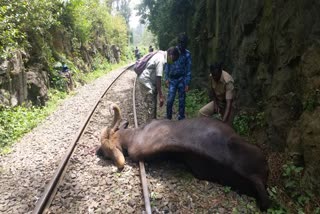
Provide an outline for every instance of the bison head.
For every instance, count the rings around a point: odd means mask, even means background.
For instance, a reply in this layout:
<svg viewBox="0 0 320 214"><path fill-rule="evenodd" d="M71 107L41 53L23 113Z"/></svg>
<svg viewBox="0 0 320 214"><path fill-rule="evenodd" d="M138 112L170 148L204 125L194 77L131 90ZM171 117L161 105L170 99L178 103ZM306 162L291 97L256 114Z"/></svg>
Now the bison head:
<svg viewBox="0 0 320 214"><path fill-rule="evenodd" d="M96 152L98 153L108 158L109 158L113 159L116 165L119 169L123 169L125 162L125 160L119 140L119 136L117 132L120 128L126 128L128 124L125 120L123 123L119 107L117 105L113 104L110 107L110 111L114 110L114 118L111 127L106 127L102 130L100 138L101 145L98 151Z"/></svg>

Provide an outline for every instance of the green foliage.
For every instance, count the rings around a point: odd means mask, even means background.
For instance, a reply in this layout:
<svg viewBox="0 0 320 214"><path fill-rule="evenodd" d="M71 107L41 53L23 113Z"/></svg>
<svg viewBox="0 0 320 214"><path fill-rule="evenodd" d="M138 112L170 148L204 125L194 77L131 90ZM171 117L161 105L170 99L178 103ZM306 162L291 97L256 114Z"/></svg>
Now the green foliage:
<svg viewBox="0 0 320 214"><path fill-rule="evenodd" d="M28 107L24 106L10 107L0 106L0 153L8 151L9 146L21 137L26 133L30 131L35 127L48 115L55 110L58 104L64 99L68 96L64 89L64 80L58 74L51 78L54 82L54 88L50 89L48 94L49 100L45 107ZM118 64L108 64L104 58L98 58L95 63L97 67L96 70L85 75L81 76L82 81L86 82L90 82L95 79L105 74L109 71L123 66L125 62Z"/></svg>
<svg viewBox="0 0 320 214"><path fill-rule="evenodd" d="M18 48L22 49L24 48L28 48L29 44L29 40L36 36L41 35L41 36L45 35L52 26L59 24L57 18L60 14L62 5L59 0L53 0L49 1L43 0L36 0L32 1L22 0L17 0L13 1L9 0L2 0L0 8L0 57L8 57L11 51Z"/></svg>
<svg viewBox="0 0 320 214"><path fill-rule="evenodd" d="M30 131L35 127L55 109L57 105L62 99L66 98L66 93L60 91L54 90L49 90L49 96L50 102L48 102L46 106L42 108L33 106L31 107L24 106L8 107L1 106L0 109L0 154L4 152L8 152L9 151L8 147L12 144L26 133Z"/></svg>
<svg viewBox="0 0 320 214"><path fill-rule="evenodd" d="M30 55L29 64L38 63L44 65L44 70L48 71L51 88L49 92L50 101L42 108L21 106L12 108L1 107L0 112L0 149L3 151L15 141L38 124L48 113L54 109L59 100L63 99L67 96L65 92L66 80L59 75L59 70L55 69L53 65L56 61L63 61L67 63L73 74L80 82L82 77L85 81L97 78L114 67L107 63L105 58L95 60L96 72L89 73L89 75L83 75L72 62L76 60L81 60L82 55L80 51L81 47L89 47L91 43L106 44L114 44L120 47L121 51L126 49L128 40L126 23L124 19L121 15L112 15L109 7L106 1L94 0L72 0L68 1L54 0L1 0L0 7L0 59L9 58L14 50L19 49L23 50ZM72 48L71 53L63 53L63 58L60 53L56 53L53 46L53 36L57 30L65 34L67 39L71 37ZM122 54L123 61L126 56Z"/></svg>
<svg viewBox="0 0 320 214"><path fill-rule="evenodd" d="M63 92L67 92L68 90L68 80L60 74L61 73L63 64L66 64L71 72L72 74L72 78L80 72L76 68L71 61L67 60L65 56L59 56L62 60L63 58L62 62L55 62L50 66L48 76L49 76L50 86L51 87L56 90Z"/></svg>
<svg viewBox="0 0 320 214"><path fill-rule="evenodd" d="M236 116L235 117L233 122L233 126L237 133L243 136L249 136L253 128L258 127L258 128L262 128L266 126L265 112L260 112L255 114L253 113L243 112Z"/></svg>
<svg viewBox="0 0 320 214"><path fill-rule="evenodd" d="M54 111L56 106L57 106L58 103L67 97L67 93L59 91L59 90L54 89L50 89L49 93L48 94L49 98L49 102L46 105L44 109L47 109L49 113Z"/></svg>
<svg viewBox="0 0 320 214"><path fill-rule="evenodd" d="M148 47L146 46L139 46L139 51L141 55L141 57L147 54L148 52Z"/></svg>
<svg viewBox="0 0 320 214"><path fill-rule="evenodd" d="M106 61L103 57L103 56L100 55L98 56L94 59L93 67L95 71L104 70L110 70L111 68L111 64L107 62Z"/></svg>
<svg viewBox="0 0 320 214"><path fill-rule="evenodd" d="M186 96L186 114L187 114L189 118L196 117L200 108L209 102L207 92L196 89L189 91ZM175 104L178 109L178 100L177 101L176 99Z"/></svg>
<svg viewBox="0 0 320 214"><path fill-rule="evenodd" d="M231 187L227 186L226 185L223 189L224 193L229 193L231 191Z"/></svg>
<svg viewBox="0 0 320 214"><path fill-rule="evenodd" d="M9 52L4 52L17 47L19 42L25 41L26 34L21 31L22 25L23 20L25 20L27 16L27 4L25 3L21 4L19 1L13 1L7 0L1 2L0 9L0 57L5 57Z"/></svg>
<svg viewBox="0 0 320 214"><path fill-rule="evenodd" d="M134 61L135 59L134 51L134 47L130 46L132 47L129 46L127 48L126 46L122 55L121 54L121 59L123 60Z"/></svg>
<svg viewBox="0 0 320 214"><path fill-rule="evenodd" d="M263 128L267 126L266 117L265 112L260 112L256 114L254 120L256 124L256 126L261 127L259 128Z"/></svg>
<svg viewBox="0 0 320 214"><path fill-rule="evenodd" d="M117 45L122 50L127 45L128 39L126 22L121 15L111 15L111 11L105 1L93 0L72 0L68 1L54 0L36 0L32 1L26 0L2 0L0 8L0 58L5 58L10 57L10 53L17 48L27 50L33 51L32 57L45 63L49 64L54 62L52 50L52 34L55 30L60 29L69 35L73 35L72 42L74 55L79 56L80 51L80 47L91 42L104 42Z"/></svg>
<svg viewBox="0 0 320 214"><path fill-rule="evenodd" d="M269 194L269 196L272 202L273 202L272 207L267 210L267 213L272 214L286 214L287 212L287 210L281 205L279 199L278 201L279 195L279 191L277 187L270 187L272 188L268 188L267 190Z"/></svg>
<svg viewBox="0 0 320 214"><path fill-rule="evenodd" d="M249 136L250 130L250 122L252 122L254 118L252 116L245 114L241 114L236 116L235 117L233 122L233 126L237 133L243 136Z"/></svg>
<svg viewBox="0 0 320 214"><path fill-rule="evenodd" d="M60 75L59 76L58 70L57 72L53 72L50 76L50 81L51 87L60 91L66 91L67 89L66 90L67 80L65 78Z"/></svg>
<svg viewBox="0 0 320 214"><path fill-rule="evenodd" d="M312 195L309 191L307 191L303 188L301 184L301 180L303 168L295 166L292 162L286 163L288 164L283 165L283 171L282 175L284 179L284 187L289 196L297 203L297 206L302 207L307 203L308 203Z"/></svg>
<svg viewBox="0 0 320 214"><path fill-rule="evenodd" d="M154 207L156 203L157 197L157 193L156 193L152 191L150 194L150 203L151 207Z"/></svg>
<svg viewBox="0 0 320 214"><path fill-rule="evenodd" d="M121 16L115 16L113 17L111 22L112 24L111 32L109 37L112 44L115 44L119 46L122 51L126 45L127 47L128 41L128 37L127 26L126 26L124 18Z"/></svg>
<svg viewBox="0 0 320 214"><path fill-rule="evenodd" d="M155 1L157 0L142 0L141 4L138 7L138 13L141 17L144 22L148 21L151 32L158 36L158 40L160 49L166 49L171 40L175 39L179 33L187 31L188 24L187 20L190 18L190 14L192 11L193 5L193 1L177 0ZM167 24L170 23L170 25Z"/></svg>
<svg viewBox="0 0 320 214"><path fill-rule="evenodd" d="M99 57L95 58L94 65L94 71L90 72L91 73L84 74L80 77L79 77L83 83L84 82L88 83L106 74L112 70L116 69L126 64L126 62L124 61L118 64L111 64L106 61L102 56Z"/></svg>
<svg viewBox="0 0 320 214"><path fill-rule="evenodd" d="M194 89L187 91L186 98L185 111L187 119L188 118L193 118L198 116L198 113L199 109L209 102L209 99L206 91L204 90ZM178 104L179 106L178 93L175 98L174 104L174 108L178 110L179 109ZM163 87L164 89L163 93L166 94L168 93L168 89L167 87Z"/></svg>
<svg viewBox="0 0 320 214"><path fill-rule="evenodd" d="M127 33L127 26L125 21L123 17L119 15L111 15L107 4L103 2L95 0L72 0L67 6L64 13L64 17L68 17L69 22L65 24L71 25L75 33L82 43L90 42L98 39L102 40L109 41L109 43L118 45L122 49L126 45L128 40Z"/></svg>
<svg viewBox="0 0 320 214"><path fill-rule="evenodd" d="M18 106L13 108L3 107L0 112L0 148L5 147L9 145L13 142L36 126L46 115L46 114L41 108L33 107L30 108L22 106Z"/></svg>
<svg viewBox="0 0 320 214"><path fill-rule="evenodd" d="M271 208L267 210L267 213L270 214L287 214L288 213L284 208L280 207L281 208Z"/></svg>
<svg viewBox="0 0 320 214"><path fill-rule="evenodd" d="M87 83L88 83L104 75L110 71L115 66L111 64L102 59L102 58L99 57L95 59L94 66L95 64L94 69L96 69L92 72L82 75L81 80Z"/></svg>
<svg viewBox="0 0 320 214"><path fill-rule="evenodd" d="M150 197L152 201L156 200L157 196L157 193L153 192L151 192Z"/></svg>
<svg viewBox="0 0 320 214"><path fill-rule="evenodd" d="M272 208L268 209L268 213L276 214L289 213L320 213L319 205L316 201L314 195L310 191L306 189L301 185L301 181L303 170L303 168L296 166L290 161L282 166L282 179L283 185L281 188L277 187L272 187L268 188L268 192L271 199L273 203Z"/></svg>

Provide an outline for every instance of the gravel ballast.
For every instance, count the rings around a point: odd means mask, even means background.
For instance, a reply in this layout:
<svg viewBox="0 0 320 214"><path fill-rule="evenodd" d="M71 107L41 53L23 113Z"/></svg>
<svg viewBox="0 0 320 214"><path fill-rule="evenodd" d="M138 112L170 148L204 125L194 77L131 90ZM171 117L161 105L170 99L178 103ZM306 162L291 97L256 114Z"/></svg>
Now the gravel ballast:
<svg viewBox="0 0 320 214"><path fill-rule="evenodd" d="M136 74L129 70L101 101L100 106L90 122L83 136L80 140L66 172L65 178L61 183L56 196L48 213L142 213L144 209L139 173L138 164L126 157L126 164L123 171L118 171L111 160L107 160L95 155L95 150L99 143L99 135L102 128L111 123L112 117L109 111L109 105L113 102L120 106L123 116L129 120L131 128L133 125L133 116L131 103L132 99L132 93L131 88ZM50 116L40 125L14 145L11 153L0 157L1 186L0 191L0 213L31 213L38 199L52 176L70 144L78 132L80 127L95 103L100 97L104 90L122 70L118 69L100 78L95 81L76 90L76 95L65 100L54 113ZM152 213L260 213L253 198L238 194L229 188L215 183L199 180L193 177L183 164L170 161L146 162L146 169L152 208ZM145 105L140 101L144 98L138 98L138 118L141 122L147 120L143 111ZM158 110L164 112L164 106Z"/></svg>

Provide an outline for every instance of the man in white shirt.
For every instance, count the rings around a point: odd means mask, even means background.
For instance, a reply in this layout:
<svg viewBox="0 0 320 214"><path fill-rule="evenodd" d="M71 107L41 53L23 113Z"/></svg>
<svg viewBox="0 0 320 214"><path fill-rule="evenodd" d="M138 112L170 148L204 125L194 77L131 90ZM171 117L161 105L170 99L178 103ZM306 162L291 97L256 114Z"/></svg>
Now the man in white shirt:
<svg viewBox="0 0 320 214"><path fill-rule="evenodd" d="M157 95L159 98L159 106L162 107L164 102L164 98L162 93L161 84L161 80L164 67L165 63L171 64L179 58L179 51L176 47L172 47L165 51L159 51L147 62L145 70L138 76L138 80L140 83L142 96L144 97L148 107L148 119L152 119L156 118Z"/></svg>

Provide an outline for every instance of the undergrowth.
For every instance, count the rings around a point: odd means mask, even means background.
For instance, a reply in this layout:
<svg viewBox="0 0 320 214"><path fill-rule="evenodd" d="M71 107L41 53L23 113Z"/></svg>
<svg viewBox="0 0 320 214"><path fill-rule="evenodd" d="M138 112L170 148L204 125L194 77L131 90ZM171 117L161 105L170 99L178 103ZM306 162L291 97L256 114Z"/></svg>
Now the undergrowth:
<svg viewBox="0 0 320 214"><path fill-rule="evenodd" d="M295 213L304 214L312 213L316 214L320 214L320 202L318 198L309 190L302 185L302 177L304 168L299 166L295 166L292 161L287 161L287 163L282 166L282 173L277 185L268 188L268 192L271 200L272 200L272 206L268 209L268 213L277 214Z"/></svg>
<svg viewBox="0 0 320 214"><path fill-rule="evenodd" d="M40 123L51 113L55 110L60 101L67 97L66 93L54 89L50 89L48 94L49 98L49 102L47 102L46 106L42 107L22 105L21 106L9 107L1 106L0 109L0 153L6 153L10 152L10 146L16 141L34 128Z"/></svg>
<svg viewBox="0 0 320 214"><path fill-rule="evenodd" d="M207 92L196 89L192 90L190 90L186 95L186 116L187 114L189 119L190 118L197 117L199 109L203 106L209 102ZM178 109L178 100L175 101L176 109Z"/></svg>
<svg viewBox="0 0 320 214"><path fill-rule="evenodd" d="M256 112L252 113L246 112L241 112L237 115L236 115L233 121L233 127L237 133L243 136L249 137L252 133L252 131L256 128L262 128L266 127L266 123L265 114L264 112Z"/></svg>
<svg viewBox="0 0 320 214"><path fill-rule="evenodd" d="M29 132L45 119L48 115L55 111L59 103L69 96L75 95L74 91L68 94L59 87L54 87L50 89L48 94L49 100L45 105L41 107L26 105L24 105L13 107L0 106L0 154L10 153L10 147L13 143L17 141L25 134ZM87 83L92 81L104 75L108 72L119 67L123 66L125 62L119 64L115 64L111 65L108 63L104 63L100 60L97 67L95 71L81 76L82 81Z"/></svg>
<svg viewBox="0 0 320 214"><path fill-rule="evenodd" d="M207 92L198 89L194 89L187 92L186 95L185 110L185 114L186 118L193 118L198 116L198 112L200 108L209 102L208 95L207 97ZM175 97L174 105L173 110L173 116L172 114L173 119L177 119L178 117L179 105L178 92ZM168 92L168 88L164 87L163 92L167 97ZM166 102L165 100L164 106L166 109Z"/></svg>

